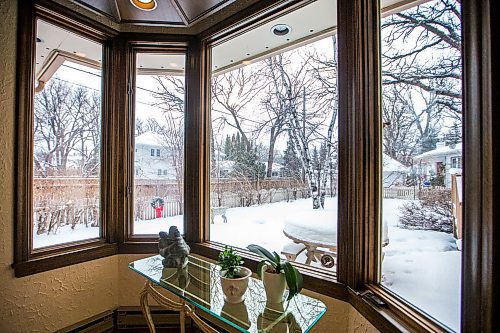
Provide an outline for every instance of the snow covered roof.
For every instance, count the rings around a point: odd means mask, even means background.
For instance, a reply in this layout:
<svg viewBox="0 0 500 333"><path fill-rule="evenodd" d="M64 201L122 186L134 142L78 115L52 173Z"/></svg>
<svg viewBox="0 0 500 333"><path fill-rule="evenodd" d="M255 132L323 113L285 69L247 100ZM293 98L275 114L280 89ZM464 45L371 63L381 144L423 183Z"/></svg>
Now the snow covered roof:
<svg viewBox="0 0 500 333"><path fill-rule="evenodd" d="M146 132L136 137L135 138L135 144L138 145L160 146L164 146L164 142L161 136L158 134L151 132Z"/></svg>
<svg viewBox="0 0 500 333"><path fill-rule="evenodd" d="M414 160L421 161L419 160L430 159L436 157L448 156L453 155L461 155L462 151L462 145L461 143L457 143L454 147L450 146L439 147L435 149L421 154L414 157Z"/></svg>
<svg viewBox="0 0 500 333"><path fill-rule="evenodd" d="M383 156L383 171L386 172L407 172L408 168L406 167L398 161L392 158L388 155L384 153Z"/></svg>
<svg viewBox="0 0 500 333"><path fill-rule="evenodd" d="M218 162L218 168L222 170L228 170L228 171L233 169L234 167L235 162L231 160L223 160Z"/></svg>
<svg viewBox="0 0 500 333"><path fill-rule="evenodd" d="M284 165L283 165L279 163L274 162L272 165L272 171L280 171L284 169Z"/></svg>

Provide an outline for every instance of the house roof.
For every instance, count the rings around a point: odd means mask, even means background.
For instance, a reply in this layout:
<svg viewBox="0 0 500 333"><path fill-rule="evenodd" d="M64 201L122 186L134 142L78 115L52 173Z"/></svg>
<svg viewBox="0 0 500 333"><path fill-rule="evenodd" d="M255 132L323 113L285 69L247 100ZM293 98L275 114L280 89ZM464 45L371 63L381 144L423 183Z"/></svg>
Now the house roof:
<svg viewBox="0 0 500 333"><path fill-rule="evenodd" d="M458 143L458 144L451 146L449 146L439 147L435 149L421 154L414 157L414 160L418 161L423 160L446 156L455 155L461 155L462 153L462 143Z"/></svg>
<svg viewBox="0 0 500 333"><path fill-rule="evenodd" d="M383 156L383 171L386 172L407 172L408 168L406 167L398 161L392 158L388 155L384 153Z"/></svg>
<svg viewBox="0 0 500 333"><path fill-rule="evenodd" d="M161 136L155 133L151 132L147 132L135 137L135 144L138 145L146 145L159 147L165 146L165 143Z"/></svg>

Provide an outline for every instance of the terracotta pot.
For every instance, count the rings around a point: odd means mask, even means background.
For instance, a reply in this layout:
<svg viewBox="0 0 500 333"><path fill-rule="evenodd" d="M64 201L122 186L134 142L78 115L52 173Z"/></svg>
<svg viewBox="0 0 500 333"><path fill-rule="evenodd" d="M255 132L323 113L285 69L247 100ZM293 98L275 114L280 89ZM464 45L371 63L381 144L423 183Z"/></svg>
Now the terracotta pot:
<svg viewBox="0 0 500 333"><path fill-rule="evenodd" d="M239 278L231 279L223 277L226 271L220 271L221 284L225 299L229 303L241 303L244 299L244 295L248 286L248 279L252 274L251 270L245 267L239 266L236 269L236 274L240 276Z"/></svg>
<svg viewBox="0 0 500 333"><path fill-rule="evenodd" d="M267 299L267 303L283 303L283 297L286 286L286 281L284 273L279 274L266 272L267 265L262 268L262 279L265 289Z"/></svg>

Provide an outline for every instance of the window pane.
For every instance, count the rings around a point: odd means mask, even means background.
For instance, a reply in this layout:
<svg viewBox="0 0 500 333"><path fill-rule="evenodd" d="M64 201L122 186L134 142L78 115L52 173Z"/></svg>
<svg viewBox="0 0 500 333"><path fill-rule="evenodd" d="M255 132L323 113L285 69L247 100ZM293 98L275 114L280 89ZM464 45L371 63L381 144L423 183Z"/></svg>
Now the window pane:
<svg viewBox="0 0 500 333"><path fill-rule="evenodd" d="M183 233L183 205L184 163L184 98L185 94L184 77L184 68L185 58L184 54L164 54L138 53L136 59L137 67L135 105L135 149L134 166L135 170L134 195L134 215L133 234L151 234L158 235L159 231L168 231L169 227L175 225Z"/></svg>
<svg viewBox="0 0 500 333"><path fill-rule="evenodd" d="M431 1L382 18L383 104L383 235L382 284L412 304L457 332L460 326L460 294L462 202L462 179L461 160L462 156L461 75L461 31L460 2L455 0Z"/></svg>
<svg viewBox="0 0 500 333"><path fill-rule="evenodd" d="M100 209L100 161L101 139L101 67L102 45L91 41L38 19L37 27L36 62L35 71L37 86L35 90L33 129L34 138L33 193L33 249L63 243L101 237Z"/></svg>
<svg viewBox="0 0 500 333"><path fill-rule="evenodd" d="M311 39L314 34L329 28L336 22L336 5L334 1L319 1L311 4L214 47L212 51L211 160L211 193L210 240L243 248L252 243L260 245L292 260L333 272L336 268L337 222L337 73L336 36L330 32ZM304 17L317 17L317 21L303 22ZM273 26L283 22L290 22L290 26ZM312 39L306 44L302 41Z"/></svg>

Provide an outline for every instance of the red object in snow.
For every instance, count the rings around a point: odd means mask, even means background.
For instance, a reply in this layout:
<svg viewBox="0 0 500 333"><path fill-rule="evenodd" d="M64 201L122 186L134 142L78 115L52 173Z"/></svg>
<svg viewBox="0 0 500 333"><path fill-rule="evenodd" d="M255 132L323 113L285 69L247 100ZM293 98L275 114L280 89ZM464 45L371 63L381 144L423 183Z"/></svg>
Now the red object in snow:
<svg viewBox="0 0 500 333"><path fill-rule="evenodd" d="M161 207L156 207L155 210L156 214L156 218L161 218L162 216L163 206L159 206Z"/></svg>

